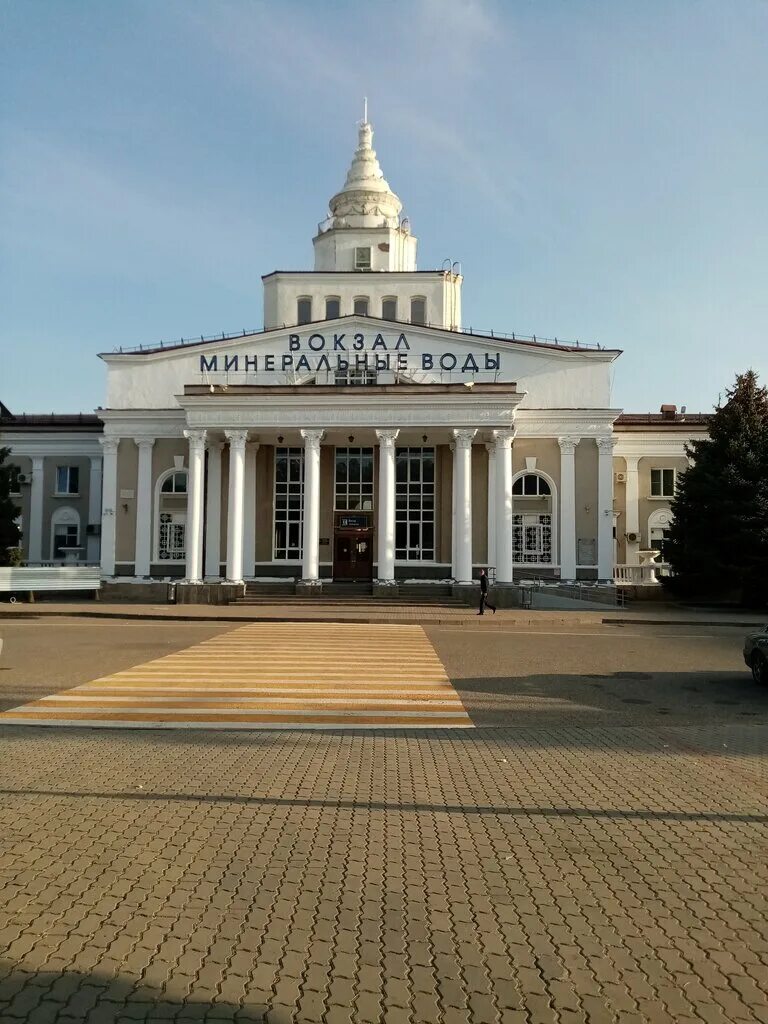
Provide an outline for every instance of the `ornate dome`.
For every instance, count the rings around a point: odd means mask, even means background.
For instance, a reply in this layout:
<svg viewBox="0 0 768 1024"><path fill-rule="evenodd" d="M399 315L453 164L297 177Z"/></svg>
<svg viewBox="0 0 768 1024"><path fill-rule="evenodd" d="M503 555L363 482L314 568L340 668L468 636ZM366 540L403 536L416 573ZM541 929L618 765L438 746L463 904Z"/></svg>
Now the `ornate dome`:
<svg viewBox="0 0 768 1024"><path fill-rule="evenodd" d="M373 130L371 124L366 120L359 125L358 144L343 187L331 200L329 205L331 216L324 226L325 230L347 227L398 227L402 204L384 177L372 144Z"/></svg>

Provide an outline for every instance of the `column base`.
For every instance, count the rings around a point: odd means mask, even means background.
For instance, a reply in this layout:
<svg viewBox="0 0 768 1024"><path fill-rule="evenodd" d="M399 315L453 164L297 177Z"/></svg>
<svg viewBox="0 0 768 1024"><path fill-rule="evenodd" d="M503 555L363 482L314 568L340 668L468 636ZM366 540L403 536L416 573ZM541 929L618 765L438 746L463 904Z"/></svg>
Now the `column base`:
<svg viewBox="0 0 768 1024"><path fill-rule="evenodd" d="M399 587L394 579L388 580L374 579L372 582L372 597L377 598L390 598L399 595Z"/></svg>
<svg viewBox="0 0 768 1024"><path fill-rule="evenodd" d="M301 579L296 582L296 594L309 597L322 596L322 581L318 578L314 579Z"/></svg>

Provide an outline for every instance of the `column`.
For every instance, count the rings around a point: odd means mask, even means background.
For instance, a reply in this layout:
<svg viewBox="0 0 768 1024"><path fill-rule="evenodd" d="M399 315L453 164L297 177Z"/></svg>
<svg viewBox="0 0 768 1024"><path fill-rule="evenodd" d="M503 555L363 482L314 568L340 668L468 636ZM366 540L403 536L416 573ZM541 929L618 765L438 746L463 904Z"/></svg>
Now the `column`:
<svg viewBox="0 0 768 1024"><path fill-rule="evenodd" d="M227 582L240 584L243 580L243 520L245 461L245 451L248 434L248 430L225 430L225 436L229 442L229 479L227 541Z"/></svg>
<svg viewBox="0 0 768 1024"><path fill-rule="evenodd" d="M256 499L256 464L257 454L260 446L258 442L251 442L246 446L245 457L245 466L243 536L243 553L244 573L245 577L252 577L254 573L254 566L256 558L256 515L255 511Z"/></svg>
<svg viewBox="0 0 768 1024"><path fill-rule="evenodd" d="M302 582L312 584L319 583L319 531L320 467L320 444L325 431L314 429L302 429L300 433L304 441L304 489Z"/></svg>
<svg viewBox="0 0 768 1024"><path fill-rule="evenodd" d="M102 437L98 439L102 447L103 454L101 526L101 577L112 577L115 573L116 529L117 473L117 456L120 439L115 437Z"/></svg>
<svg viewBox="0 0 768 1024"><path fill-rule="evenodd" d="M32 479L30 495L30 509L28 529L28 560L31 563L42 561L43 517L44 483L44 456L32 456Z"/></svg>
<svg viewBox="0 0 768 1024"><path fill-rule="evenodd" d="M203 502L204 494L204 467L206 434L206 430L185 430L184 435L189 443L189 461L186 534L185 540L186 550L186 570L185 583L202 583L203 524L204 516Z"/></svg>
<svg viewBox="0 0 768 1024"><path fill-rule="evenodd" d="M221 457L223 442L213 441L208 443L206 508L205 521L205 579L219 580L221 573L220 564L221 542Z"/></svg>
<svg viewBox="0 0 768 1024"><path fill-rule="evenodd" d="M617 439L611 436L597 438L598 454L597 551L598 569L598 580L612 581L614 577L613 504L613 450Z"/></svg>
<svg viewBox="0 0 768 1024"><path fill-rule="evenodd" d="M378 581L387 584L394 584L395 575L395 442L399 433L398 429L375 430L379 443L379 470L377 535Z"/></svg>
<svg viewBox="0 0 768 1024"><path fill-rule="evenodd" d="M101 521L102 493L102 456L90 456L90 462L88 512L88 518L87 522L89 527L100 527ZM99 534L86 531L86 560L90 563L95 563L99 561L100 539Z"/></svg>
<svg viewBox="0 0 768 1024"><path fill-rule="evenodd" d="M136 502L135 572L135 577L150 577L150 569L152 533L152 450L155 442L154 438L133 438L139 452L138 462Z"/></svg>
<svg viewBox="0 0 768 1024"><path fill-rule="evenodd" d="M575 580L577 576L575 498L575 449L581 438L572 436L558 437L561 452L560 469L560 580Z"/></svg>
<svg viewBox="0 0 768 1024"><path fill-rule="evenodd" d="M488 457L487 498L487 561L489 567L496 567L496 522L497 512L496 489L496 444L485 444Z"/></svg>
<svg viewBox="0 0 768 1024"><path fill-rule="evenodd" d="M513 564L514 560L513 541L512 458L512 444L515 434L513 430L499 430L495 434L496 454L496 554L497 582L504 584L513 582Z"/></svg>
<svg viewBox="0 0 768 1024"><path fill-rule="evenodd" d="M627 535L634 533L637 537L637 541L631 542L627 538L626 551L626 563L631 564L639 564L640 533L639 512L639 476L638 471L639 457L626 456L626 469L625 502L626 506L625 531Z"/></svg>
<svg viewBox="0 0 768 1024"><path fill-rule="evenodd" d="M477 430L454 430L454 489L455 493L454 526L456 533L456 563L454 573L457 583L470 583L472 579L472 487L471 468L472 442Z"/></svg>
<svg viewBox="0 0 768 1024"><path fill-rule="evenodd" d="M456 497L457 493L456 486L456 457L455 453L456 447L453 442L449 446L452 458L451 501L451 575L453 579L457 579L457 526Z"/></svg>

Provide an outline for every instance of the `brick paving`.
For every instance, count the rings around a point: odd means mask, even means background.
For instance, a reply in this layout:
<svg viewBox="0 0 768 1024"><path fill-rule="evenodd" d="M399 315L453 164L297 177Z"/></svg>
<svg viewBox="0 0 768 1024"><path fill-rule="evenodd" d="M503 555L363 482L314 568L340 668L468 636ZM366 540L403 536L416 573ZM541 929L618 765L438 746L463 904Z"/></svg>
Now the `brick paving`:
<svg viewBox="0 0 768 1024"><path fill-rule="evenodd" d="M8 727L0 729L0 1018L3 1022L256 1021L323 1024L397 1022L544 1024L767 1022L768 789L765 726L741 724L657 727L574 726L565 716L553 727L411 733L315 732L109 732Z"/></svg>

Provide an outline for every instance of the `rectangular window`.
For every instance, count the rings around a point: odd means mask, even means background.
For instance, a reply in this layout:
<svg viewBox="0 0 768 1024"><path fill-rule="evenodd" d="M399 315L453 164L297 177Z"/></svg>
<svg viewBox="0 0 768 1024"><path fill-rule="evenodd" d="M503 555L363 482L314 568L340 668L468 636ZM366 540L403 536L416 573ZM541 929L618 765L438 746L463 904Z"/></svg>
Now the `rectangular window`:
<svg viewBox="0 0 768 1024"><path fill-rule="evenodd" d="M334 319L340 317L340 299L337 297L327 297L325 301L325 319Z"/></svg>
<svg viewBox="0 0 768 1024"><path fill-rule="evenodd" d="M301 560L303 553L303 509L304 487L304 447L280 447L275 449L274 527L274 560Z"/></svg>
<svg viewBox="0 0 768 1024"><path fill-rule="evenodd" d="M79 468L75 466L58 466L56 478L56 494L67 495L74 495L79 494Z"/></svg>
<svg viewBox="0 0 768 1024"><path fill-rule="evenodd" d="M9 494L12 496L19 496L21 492L21 484L20 480L21 472L18 466L12 464L8 466L9 474Z"/></svg>
<svg viewBox="0 0 768 1024"><path fill-rule="evenodd" d="M312 322L312 300L308 297L302 297L297 300L297 324L300 325L310 323Z"/></svg>
<svg viewBox="0 0 768 1024"><path fill-rule="evenodd" d="M396 321L397 319L397 300L393 297L382 299L382 319Z"/></svg>
<svg viewBox="0 0 768 1024"><path fill-rule="evenodd" d="M426 300L421 297L413 297L411 300L411 314L410 319L412 324L422 325L426 325Z"/></svg>
<svg viewBox="0 0 768 1024"><path fill-rule="evenodd" d="M353 447L336 447L335 452L335 511L367 511L373 509L373 497L374 457L373 448Z"/></svg>
<svg viewBox="0 0 768 1024"><path fill-rule="evenodd" d="M371 247L355 247L355 270L362 271L366 271L371 270Z"/></svg>
<svg viewBox="0 0 768 1024"><path fill-rule="evenodd" d="M354 313L358 315L363 315L367 316L369 311L369 301L368 297L358 297L354 299Z"/></svg>
<svg viewBox="0 0 768 1024"><path fill-rule="evenodd" d="M675 469L651 469L651 497L673 497L675 492Z"/></svg>
<svg viewBox="0 0 768 1024"><path fill-rule="evenodd" d="M431 447L403 447L396 449L396 559L408 561L434 561L435 555L435 449Z"/></svg>

